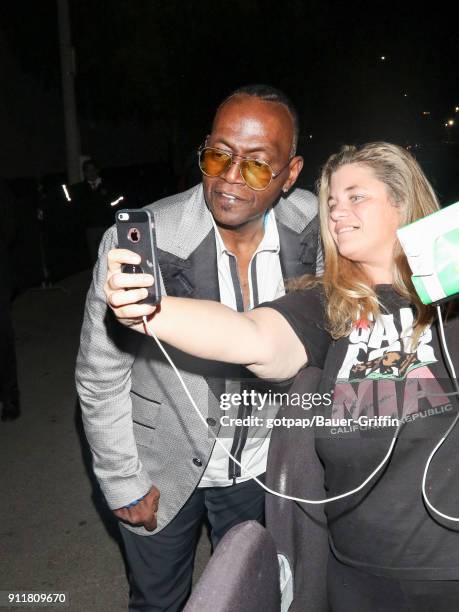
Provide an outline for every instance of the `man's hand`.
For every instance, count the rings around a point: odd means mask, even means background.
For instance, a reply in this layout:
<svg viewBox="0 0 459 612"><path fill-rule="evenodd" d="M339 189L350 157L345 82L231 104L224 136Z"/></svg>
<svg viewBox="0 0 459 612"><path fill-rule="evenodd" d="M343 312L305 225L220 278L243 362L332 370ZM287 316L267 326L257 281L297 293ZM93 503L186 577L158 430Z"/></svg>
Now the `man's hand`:
<svg viewBox="0 0 459 612"><path fill-rule="evenodd" d="M156 514L158 510L158 506L160 495L159 491L154 485L142 500L137 504L129 508L120 508L113 511L115 515L121 520L135 526L143 526L149 531L153 531L157 526L157 521Z"/></svg>
<svg viewBox="0 0 459 612"><path fill-rule="evenodd" d="M108 254L108 265L107 278L104 287L107 302L119 321L128 326L135 326L141 324L143 316L150 316L156 311L157 306L146 304L138 304L139 301L145 299L148 295L147 287L151 286L154 281L153 276L148 274L128 274L122 272L122 264L140 264L141 259L139 255L126 249L111 249Z"/></svg>

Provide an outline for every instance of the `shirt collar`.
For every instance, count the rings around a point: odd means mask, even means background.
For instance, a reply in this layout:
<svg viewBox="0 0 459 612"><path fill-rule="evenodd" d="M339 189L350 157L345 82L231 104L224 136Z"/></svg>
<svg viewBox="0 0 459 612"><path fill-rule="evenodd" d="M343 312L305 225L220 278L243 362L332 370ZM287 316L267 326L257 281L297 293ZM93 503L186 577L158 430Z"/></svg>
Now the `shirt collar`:
<svg viewBox="0 0 459 612"><path fill-rule="evenodd" d="M264 234L262 239L255 252L258 253L264 251L279 253L280 247L279 233L278 232L277 224L274 212L271 207L264 215ZM217 252L217 257L219 260L223 254L231 254L224 243L214 219L212 215L212 221L215 232Z"/></svg>

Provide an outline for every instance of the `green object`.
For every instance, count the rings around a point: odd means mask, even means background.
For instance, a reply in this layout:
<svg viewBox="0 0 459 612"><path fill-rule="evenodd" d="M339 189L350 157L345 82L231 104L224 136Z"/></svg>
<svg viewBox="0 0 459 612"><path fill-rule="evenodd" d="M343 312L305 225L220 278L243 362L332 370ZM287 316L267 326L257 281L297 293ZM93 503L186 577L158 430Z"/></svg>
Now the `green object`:
<svg viewBox="0 0 459 612"><path fill-rule="evenodd" d="M424 282L423 277L417 276L412 276L413 286L414 284L415 289L423 304L427 305L432 303L432 299L426 289Z"/></svg>
<svg viewBox="0 0 459 612"><path fill-rule="evenodd" d="M459 292L459 228L456 228L438 237L434 245L434 256L435 266L440 284L445 292L446 296L449 296Z"/></svg>

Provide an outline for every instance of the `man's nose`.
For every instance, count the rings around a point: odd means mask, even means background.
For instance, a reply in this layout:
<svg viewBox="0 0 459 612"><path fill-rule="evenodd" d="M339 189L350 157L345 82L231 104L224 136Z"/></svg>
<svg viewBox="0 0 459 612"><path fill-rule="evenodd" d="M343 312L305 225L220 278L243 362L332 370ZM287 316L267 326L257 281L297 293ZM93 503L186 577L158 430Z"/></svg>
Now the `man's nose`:
<svg viewBox="0 0 459 612"><path fill-rule="evenodd" d="M244 183L240 170L239 161L235 160L236 159L231 159L231 163L228 167L221 175L227 182L232 183Z"/></svg>

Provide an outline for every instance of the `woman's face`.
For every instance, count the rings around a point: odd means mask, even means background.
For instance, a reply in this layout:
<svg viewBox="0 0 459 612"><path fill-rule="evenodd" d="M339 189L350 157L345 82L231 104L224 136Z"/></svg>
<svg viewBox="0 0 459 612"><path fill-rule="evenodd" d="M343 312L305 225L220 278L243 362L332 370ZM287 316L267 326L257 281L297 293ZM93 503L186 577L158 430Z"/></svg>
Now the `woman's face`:
<svg viewBox="0 0 459 612"><path fill-rule="evenodd" d="M385 184L378 180L370 167L359 164L348 164L339 168L331 177L328 219L328 226L341 256L361 264L374 283L392 283L392 266L394 245L396 241L396 231L400 222L400 210L390 198Z"/></svg>

